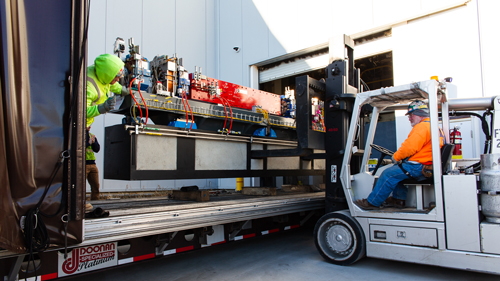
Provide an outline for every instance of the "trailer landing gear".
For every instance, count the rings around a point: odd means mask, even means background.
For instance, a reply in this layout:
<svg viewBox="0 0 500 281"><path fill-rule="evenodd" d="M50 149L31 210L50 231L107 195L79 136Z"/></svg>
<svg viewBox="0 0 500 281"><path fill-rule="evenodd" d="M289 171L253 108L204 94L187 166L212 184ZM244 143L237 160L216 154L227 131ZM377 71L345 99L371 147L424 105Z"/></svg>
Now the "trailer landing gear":
<svg viewBox="0 0 500 281"><path fill-rule="evenodd" d="M318 250L323 257L328 261L334 264L341 265L350 265L365 256L366 250L366 242L364 234L361 227L357 221L351 217L348 211L341 211L339 212L329 213L320 218L315 227L314 233L315 243Z"/></svg>

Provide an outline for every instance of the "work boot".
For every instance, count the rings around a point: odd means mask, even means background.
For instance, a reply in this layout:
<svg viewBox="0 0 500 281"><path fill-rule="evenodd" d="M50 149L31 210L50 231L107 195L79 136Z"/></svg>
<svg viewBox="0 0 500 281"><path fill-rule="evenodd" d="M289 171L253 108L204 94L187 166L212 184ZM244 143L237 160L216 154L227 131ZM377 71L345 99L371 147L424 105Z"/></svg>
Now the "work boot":
<svg viewBox="0 0 500 281"><path fill-rule="evenodd" d="M88 203L86 203L85 208L85 212L89 212L92 211L93 207L92 204Z"/></svg>
<svg viewBox="0 0 500 281"><path fill-rule="evenodd" d="M394 197L388 197L383 204L385 208L386 207L403 208L405 207L405 200L393 198Z"/></svg>
<svg viewBox="0 0 500 281"><path fill-rule="evenodd" d="M355 204L359 207L365 210L376 210L381 208L376 206L375 206L368 202L367 199L361 199L357 200L353 203Z"/></svg>
<svg viewBox="0 0 500 281"><path fill-rule="evenodd" d="M85 218L104 218L109 216L109 211L106 211L99 207L98 207L93 210L93 211L85 213Z"/></svg>

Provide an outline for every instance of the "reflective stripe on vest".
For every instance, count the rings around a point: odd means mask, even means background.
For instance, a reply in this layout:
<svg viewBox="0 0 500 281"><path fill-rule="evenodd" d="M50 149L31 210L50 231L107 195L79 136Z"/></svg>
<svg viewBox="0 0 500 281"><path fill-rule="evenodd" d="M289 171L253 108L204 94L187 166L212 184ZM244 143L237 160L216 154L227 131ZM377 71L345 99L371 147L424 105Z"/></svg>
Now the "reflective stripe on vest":
<svg viewBox="0 0 500 281"><path fill-rule="evenodd" d="M440 127L439 129L440 137L444 138L443 139L443 145L447 144L447 141L445 135L444 137L444 133L442 129ZM430 121L424 121L422 122L430 123Z"/></svg>
<svg viewBox="0 0 500 281"><path fill-rule="evenodd" d="M96 105L97 101L99 101L100 97L101 97L101 93L99 88L96 83L94 79L90 77L87 77L87 81L92 83L92 84L95 88L97 92L97 96L98 95L96 100L94 102L93 100L92 106Z"/></svg>

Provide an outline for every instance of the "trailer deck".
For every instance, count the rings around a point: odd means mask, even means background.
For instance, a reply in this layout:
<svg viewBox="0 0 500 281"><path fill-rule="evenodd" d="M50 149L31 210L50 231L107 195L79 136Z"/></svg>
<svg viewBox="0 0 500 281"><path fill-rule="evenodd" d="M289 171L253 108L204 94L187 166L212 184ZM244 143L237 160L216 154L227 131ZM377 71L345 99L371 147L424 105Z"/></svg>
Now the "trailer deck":
<svg viewBox="0 0 500 281"><path fill-rule="evenodd" d="M117 201L92 201L93 205L110 211L110 216L105 218L86 219L84 223L85 233L85 241L80 246L102 243L119 240L196 228L254 219L277 215L324 209L324 192L292 194L281 192L276 196L249 196L238 194L233 194L211 197L209 202L188 202L169 199L165 197L154 199L124 199Z"/></svg>

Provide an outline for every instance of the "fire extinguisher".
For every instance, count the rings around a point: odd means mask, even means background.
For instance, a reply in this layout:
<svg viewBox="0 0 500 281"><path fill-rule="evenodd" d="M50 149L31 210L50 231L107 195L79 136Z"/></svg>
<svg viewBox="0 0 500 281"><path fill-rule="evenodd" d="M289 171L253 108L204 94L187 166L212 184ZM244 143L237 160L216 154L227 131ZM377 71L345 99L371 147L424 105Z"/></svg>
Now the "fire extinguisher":
<svg viewBox="0 0 500 281"><path fill-rule="evenodd" d="M456 125L452 131L451 129L450 136L451 143L455 144L454 151L453 149L452 159L463 159L462 146L462 136L460 130L459 132L460 127Z"/></svg>

